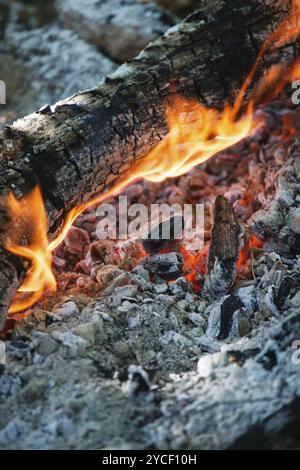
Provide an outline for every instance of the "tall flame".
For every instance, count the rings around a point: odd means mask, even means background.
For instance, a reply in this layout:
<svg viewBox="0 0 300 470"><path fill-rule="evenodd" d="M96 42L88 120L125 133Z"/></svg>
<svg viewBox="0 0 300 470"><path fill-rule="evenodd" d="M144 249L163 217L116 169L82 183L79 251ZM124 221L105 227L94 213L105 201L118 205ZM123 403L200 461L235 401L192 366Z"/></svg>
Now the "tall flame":
<svg viewBox="0 0 300 470"><path fill-rule="evenodd" d="M7 198L7 206L13 220L26 220L26 224L31 227L28 245L25 246L15 241L8 242L5 247L10 251L31 261L31 268L19 291L32 294L24 299L14 301L10 309L11 314L28 308L38 300L46 289L55 290L56 284L51 268L51 253L64 239L71 225L80 214L89 207L121 192L123 188L134 181L143 178L150 181L159 182L169 177L179 176L187 172L197 165L207 160L217 153L235 144L250 134L254 128L253 111L257 104L276 96L289 81L300 75L300 64L297 60L287 71L280 65L271 67L257 88L244 113L240 116L245 97L266 52L275 50L299 36L300 28L298 19L300 4L300 0L294 0L290 17L279 25L268 37L261 50L233 105L227 104L222 112L214 109L209 109L195 101L176 97L173 103L166 107L166 115L169 131L165 138L145 157L133 163L129 170L122 175L111 189L88 202L80 204L69 212L59 235L52 242L48 242L47 233L48 229L47 218L40 189L36 188L23 199L18 200L10 193Z"/></svg>
<svg viewBox="0 0 300 470"><path fill-rule="evenodd" d="M47 235L48 231L48 224L46 211L44 206L41 192L38 186L22 200L17 200L11 192L7 198L7 203L11 216L17 225L12 227L11 233L8 234L8 239L6 247L10 252L23 257L31 262L31 267L22 285L18 291L22 293L31 293L14 301L9 311L11 313L15 313L31 306L39 300L45 290L56 291L56 281L51 268L52 262L51 252L47 249L49 244ZM26 235L30 242L26 245L19 244L9 240L22 238Z"/></svg>

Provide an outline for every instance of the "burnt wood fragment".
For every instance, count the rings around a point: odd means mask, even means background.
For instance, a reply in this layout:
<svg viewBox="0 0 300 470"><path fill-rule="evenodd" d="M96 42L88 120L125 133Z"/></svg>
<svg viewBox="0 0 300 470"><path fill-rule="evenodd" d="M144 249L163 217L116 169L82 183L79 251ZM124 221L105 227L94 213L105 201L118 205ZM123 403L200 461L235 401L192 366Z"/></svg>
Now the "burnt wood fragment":
<svg viewBox="0 0 300 470"><path fill-rule="evenodd" d="M155 274L166 280L172 280L178 278L182 274L183 262L183 257L178 253L173 252L169 253L166 253L154 255L147 258L141 263L151 274Z"/></svg>
<svg viewBox="0 0 300 470"><path fill-rule="evenodd" d="M286 300L300 290L300 273L295 273L291 275L286 275L282 280L277 290L274 295L274 300L275 304L279 309L283 308Z"/></svg>
<svg viewBox="0 0 300 470"><path fill-rule="evenodd" d="M233 208L229 201L223 196L218 195L216 198L213 208L213 222L211 236L211 241L208 255L207 270L204 287L204 292L210 297L214 299L218 299L228 292L235 279L237 272L237 263L239 256L241 240L242 230L239 224Z"/></svg>
<svg viewBox="0 0 300 470"><path fill-rule="evenodd" d="M235 313L242 310L244 306L243 302L236 296L230 294L226 296L221 300L214 303L213 302L209 317L208 328L206 334L211 337L221 340L227 338L230 334L232 330L233 318Z"/></svg>
<svg viewBox="0 0 300 470"><path fill-rule="evenodd" d="M175 249L177 246L180 240L184 230L184 220L183 216L179 215L175 215L169 219L161 221L160 223L151 226L145 235L141 240L144 248L149 254L155 253L163 249Z"/></svg>

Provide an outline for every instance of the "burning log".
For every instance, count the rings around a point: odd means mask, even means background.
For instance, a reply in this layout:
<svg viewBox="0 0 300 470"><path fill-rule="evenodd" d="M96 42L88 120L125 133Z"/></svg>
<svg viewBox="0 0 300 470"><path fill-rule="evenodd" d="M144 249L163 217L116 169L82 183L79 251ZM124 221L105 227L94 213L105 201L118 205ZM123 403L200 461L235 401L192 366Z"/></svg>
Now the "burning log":
<svg viewBox="0 0 300 470"><path fill-rule="evenodd" d="M278 2L260 0L243 2L230 11L226 1L216 0L205 3L202 10L193 14L180 24L152 43L135 59L102 82L99 87L79 93L51 107L47 106L37 112L15 122L0 138L0 243L1 247L0 298L0 328L16 290L22 281L26 269L19 259L6 251L6 234L15 222L10 218L6 200L7 194L12 190L19 199L27 195L36 184L40 185L49 221L49 237L53 238L60 230L68 212L77 205L69 217L69 221L83 210L84 202L96 196L104 197L102 192L117 180L116 191L135 178L146 176L143 165L138 165L137 170L132 172L133 164L137 164L167 134L167 124L164 111L166 105L176 93L197 97L203 105L221 109L235 89L240 87L254 62L258 49L263 43L271 30L290 14L291 1L283 2L278 8ZM273 63L294 57L295 48L280 48L280 58L277 52L267 50L260 73Z"/></svg>
<svg viewBox="0 0 300 470"><path fill-rule="evenodd" d="M237 263L239 256L242 231L232 206L226 198L222 196L217 196L213 209L213 221L211 241L209 250L207 267L208 273L205 280L205 291L211 298L216 299L226 294L228 290L234 281L237 271Z"/></svg>

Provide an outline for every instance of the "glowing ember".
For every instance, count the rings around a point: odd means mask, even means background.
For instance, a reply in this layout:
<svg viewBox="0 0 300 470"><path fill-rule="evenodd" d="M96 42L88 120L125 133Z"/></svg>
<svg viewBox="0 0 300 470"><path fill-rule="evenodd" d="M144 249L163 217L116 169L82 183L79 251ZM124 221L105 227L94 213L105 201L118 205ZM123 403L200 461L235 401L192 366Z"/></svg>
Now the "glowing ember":
<svg viewBox="0 0 300 470"><path fill-rule="evenodd" d="M247 268L247 264L249 259L250 261L252 254L253 250L259 250L263 248L264 243L265 242L253 234L249 235L245 235L243 241L243 245L241 249L239 258L237 264L238 271L240 275L244 275L244 270L246 275L250 272Z"/></svg>
<svg viewBox="0 0 300 470"><path fill-rule="evenodd" d="M179 251L183 257L184 261L183 270L184 275L186 279L194 284L194 290L199 291L200 289L199 284L199 280L206 274L207 270L206 266L207 262L208 250L209 246L205 245L199 252L199 253L195 255L188 251L181 244Z"/></svg>
<svg viewBox="0 0 300 470"><path fill-rule="evenodd" d="M44 207L40 189L36 188L28 195L19 201L10 193L7 199L7 206L13 222L17 223L20 236L11 236L5 247L10 251L31 261L31 268L19 291L21 293L32 293L27 298L15 299L9 313L21 311L33 305L42 295L45 290L55 290L56 284L51 268L51 254L62 242L75 219L89 207L121 192L129 184L142 178L154 182L160 182L170 177L180 176L219 152L235 144L247 136L254 130L253 111L257 104L275 97L289 81L295 79L300 72L300 64L297 60L286 72L282 65L271 67L257 88L245 111L241 114L244 98L265 53L276 49L299 35L300 29L298 20L300 0L293 2L292 16L272 32L263 46L251 71L244 83L233 106L226 105L223 112L206 108L194 100L187 100L180 97L175 98L173 103L165 108L169 132L165 138L144 158L136 162L132 166L109 191L72 209L68 214L60 234L50 244L47 238L48 227L46 212ZM206 253L202 251L195 257L184 252L185 268L191 267L188 277L194 281L197 274L194 267L198 265L202 275L205 273L205 261ZM243 265L244 257L249 257L252 241L255 247L257 241L250 239L249 245L242 251L238 265ZM24 238L28 244L24 245Z"/></svg>

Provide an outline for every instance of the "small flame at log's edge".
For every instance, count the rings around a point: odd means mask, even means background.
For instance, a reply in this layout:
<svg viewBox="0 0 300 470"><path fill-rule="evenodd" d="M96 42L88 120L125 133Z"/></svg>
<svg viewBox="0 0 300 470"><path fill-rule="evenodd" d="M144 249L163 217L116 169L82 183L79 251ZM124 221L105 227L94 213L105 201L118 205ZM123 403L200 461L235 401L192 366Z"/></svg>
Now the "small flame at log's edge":
<svg viewBox="0 0 300 470"><path fill-rule="evenodd" d="M37 302L46 290L56 291L56 282L52 270L52 252L64 239L71 225L80 214L89 207L121 192L128 184L140 179L158 182L170 177L180 176L219 152L235 144L250 134L255 128L253 113L256 106L277 96L285 85L300 76L300 62L298 58L290 67L288 71L284 70L284 65L275 65L269 69L257 87L244 113L239 117L247 91L254 78L263 57L267 51L272 51L297 38L300 33L299 16L300 0L294 0L291 16L275 29L266 40L233 105L226 105L222 112L207 108L196 101L176 96L172 105L166 106L166 114L169 132L166 136L146 157L135 162L127 172L123 174L111 189L90 201L74 207L68 214L60 233L55 240L49 242L47 237L48 229L47 217L40 188L36 187L33 191L18 201L11 192L7 197L6 204L12 221L18 228L15 235L10 230L5 247L9 251L30 261L32 266L18 292L30 294L21 300L16 297L8 313L13 314L28 308Z"/></svg>

